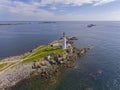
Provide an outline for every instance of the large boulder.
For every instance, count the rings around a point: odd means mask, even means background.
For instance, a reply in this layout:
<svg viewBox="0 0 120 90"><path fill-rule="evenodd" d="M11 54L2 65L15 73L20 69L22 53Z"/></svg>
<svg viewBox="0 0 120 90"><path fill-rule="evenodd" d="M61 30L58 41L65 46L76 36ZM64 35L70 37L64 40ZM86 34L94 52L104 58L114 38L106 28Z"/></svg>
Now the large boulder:
<svg viewBox="0 0 120 90"><path fill-rule="evenodd" d="M40 68L42 67L40 66L46 66L47 64L47 62L43 60L41 61L35 61L32 67L33 69Z"/></svg>
<svg viewBox="0 0 120 90"><path fill-rule="evenodd" d="M38 63L42 66L46 66L47 64L47 62L45 61L41 61Z"/></svg>
<svg viewBox="0 0 120 90"><path fill-rule="evenodd" d="M40 68L41 66L39 62L37 61L38 62L34 62L33 67L34 68Z"/></svg>

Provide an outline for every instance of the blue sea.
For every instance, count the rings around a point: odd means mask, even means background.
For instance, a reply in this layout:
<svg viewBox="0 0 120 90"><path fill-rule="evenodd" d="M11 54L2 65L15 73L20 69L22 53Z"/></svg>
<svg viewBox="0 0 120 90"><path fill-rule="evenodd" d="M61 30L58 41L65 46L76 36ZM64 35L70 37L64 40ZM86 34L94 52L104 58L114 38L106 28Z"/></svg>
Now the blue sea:
<svg viewBox="0 0 120 90"><path fill-rule="evenodd" d="M67 70L61 75L57 81L57 83L54 87L55 90L85 90L85 88L89 88L92 90L120 90L120 22L116 21L64 21L59 21L52 23L46 23L38 21L36 21L12 22L8 21L10 22L0 22L0 24L13 24L11 25L0 25L0 58L3 58L16 55L22 54L29 51L34 48L38 45L48 44L48 43L61 37L62 33L65 32L67 36L75 36L79 39L75 42L75 46L79 48L87 47L87 45L93 45L92 49L87 52L86 55L76 60L75 67ZM41 89L38 87L42 84L40 83L35 84L37 83L36 82L40 82L37 80L34 85L35 88L28 89L23 87L22 90L50 90L49 88L45 88L44 84L40 87L45 89ZM90 27L86 27L91 24L95 24L97 26ZM29 84L25 87L30 87Z"/></svg>

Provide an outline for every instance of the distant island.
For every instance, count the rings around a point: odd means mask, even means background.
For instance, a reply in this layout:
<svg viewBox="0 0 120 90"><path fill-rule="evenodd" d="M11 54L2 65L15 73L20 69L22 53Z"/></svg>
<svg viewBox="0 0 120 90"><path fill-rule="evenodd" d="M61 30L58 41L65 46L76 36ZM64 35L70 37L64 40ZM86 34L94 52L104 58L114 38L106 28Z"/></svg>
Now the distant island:
<svg viewBox="0 0 120 90"><path fill-rule="evenodd" d="M25 79L28 79L38 75L42 77L41 78L49 79L50 78L56 73L59 71L59 68L62 64L62 66L70 68L70 67L74 67L74 62L77 57L80 57L84 55L91 47L91 45L88 46L88 47L81 49L76 48L73 43L75 39L76 41L77 39L77 37L67 37L64 32L63 35L60 39L59 39L52 42L47 45L42 45L37 47L29 52L23 54L18 56L14 56L10 57L0 60L0 90L10 90L10 88L12 88L16 87L17 83Z"/></svg>
<svg viewBox="0 0 120 90"><path fill-rule="evenodd" d="M31 24L30 22L26 23L28 22L24 23L0 23L0 27L2 25L20 25Z"/></svg>
<svg viewBox="0 0 120 90"><path fill-rule="evenodd" d="M93 24L89 24L91 25L88 25L86 26L90 28L97 25Z"/></svg>
<svg viewBox="0 0 120 90"><path fill-rule="evenodd" d="M45 22L41 22L44 23L57 23L53 21L43 21Z"/></svg>
<svg viewBox="0 0 120 90"><path fill-rule="evenodd" d="M21 25L32 24L32 22L23 22L19 23L15 22L17 23L0 23L0 26L7 25L5 26L10 25ZM57 22L54 21L45 21L41 22L38 22L38 24L52 24Z"/></svg>

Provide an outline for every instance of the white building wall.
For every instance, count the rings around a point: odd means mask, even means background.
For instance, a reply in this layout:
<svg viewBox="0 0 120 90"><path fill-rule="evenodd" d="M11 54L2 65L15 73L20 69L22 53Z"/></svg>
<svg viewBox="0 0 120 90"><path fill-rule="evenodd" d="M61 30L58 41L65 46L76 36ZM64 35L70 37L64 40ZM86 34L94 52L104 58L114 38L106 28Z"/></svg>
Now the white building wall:
<svg viewBox="0 0 120 90"><path fill-rule="evenodd" d="M62 43L62 48L65 49L66 49L67 45L66 44L66 37L64 35Z"/></svg>

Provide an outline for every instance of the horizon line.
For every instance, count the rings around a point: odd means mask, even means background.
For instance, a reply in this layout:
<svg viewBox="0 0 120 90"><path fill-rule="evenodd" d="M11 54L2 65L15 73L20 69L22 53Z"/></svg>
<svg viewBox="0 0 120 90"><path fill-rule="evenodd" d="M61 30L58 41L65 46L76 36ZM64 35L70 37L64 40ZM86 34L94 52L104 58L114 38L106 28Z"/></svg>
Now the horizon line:
<svg viewBox="0 0 120 90"><path fill-rule="evenodd" d="M3 20L5 21L0 20L0 22L5 22L9 21L7 22L11 21L14 22L19 21L23 22L21 21L28 22L26 21L39 22L67 22L71 21L69 22L75 21L76 22L80 22L80 20L65 20L61 21L63 20ZM119 23L120 20L81 20L82 21L113 21L117 22L118 21Z"/></svg>

